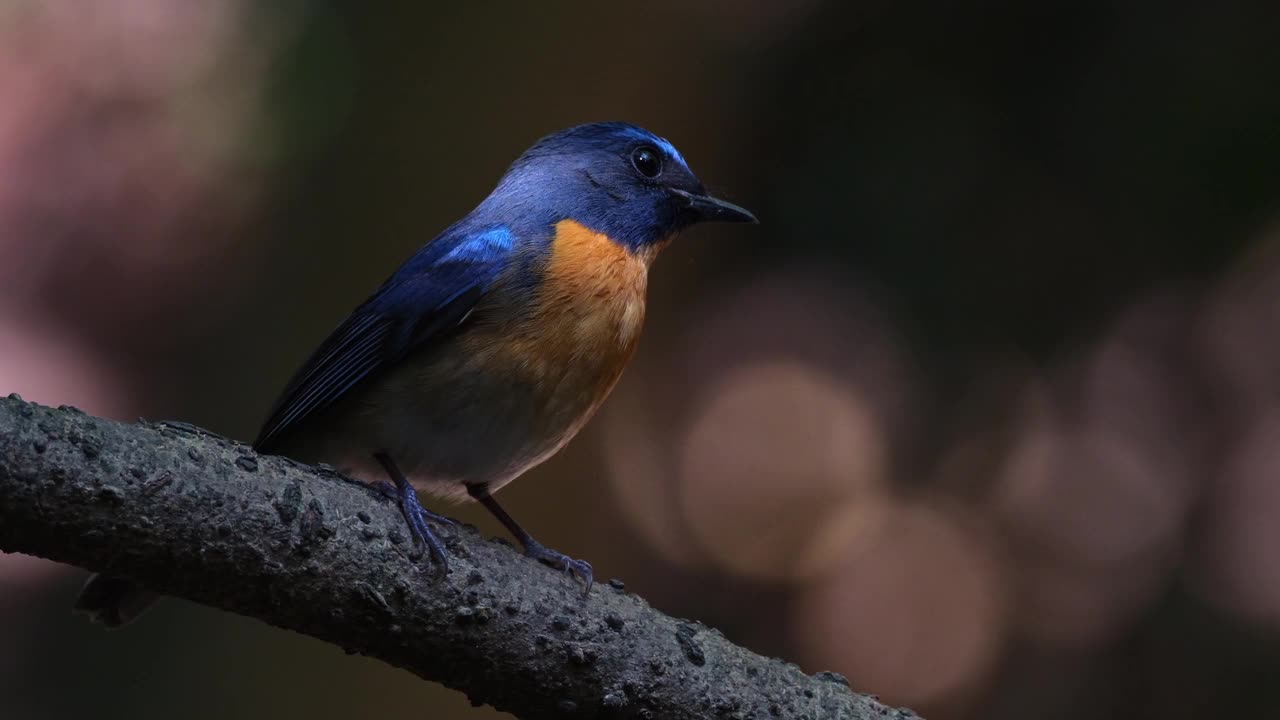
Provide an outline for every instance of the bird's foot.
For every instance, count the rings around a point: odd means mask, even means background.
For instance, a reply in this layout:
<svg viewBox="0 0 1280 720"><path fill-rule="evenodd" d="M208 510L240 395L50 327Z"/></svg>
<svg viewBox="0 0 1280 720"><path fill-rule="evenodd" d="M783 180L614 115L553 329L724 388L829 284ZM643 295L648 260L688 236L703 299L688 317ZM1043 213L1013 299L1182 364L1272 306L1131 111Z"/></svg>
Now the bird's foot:
<svg viewBox="0 0 1280 720"><path fill-rule="evenodd" d="M417 510L424 519L445 526L455 526L459 523L451 518L434 512L422 506L418 500L416 493L410 488L406 491L414 497L412 502L417 506ZM398 503L402 501L401 493L393 483L381 481L374 484L374 488L386 497Z"/></svg>
<svg viewBox="0 0 1280 720"><path fill-rule="evenodd" d="M525 555L557 569L562 570L572 577L581 578L585 584L585 594L589 594L593 581L593 568L587 561L571 558L559 552L547 548L538 542L511 517L492 496L484 484L468 484L467 489L469 494L493 514L523 546Z"/></svg>
<svg viewBox="0 0 1280 720"><path fill-rule="evenodd" d="M548 548L529 537L524 548L525 555L564 572L570 576L581 579L585 585L584 593L589 594L593 581L593 567L585 560L575 559L557 551Z"/></svg>
<svg viewBox="0 0 1280 720"><path fill-rule="evenodd" d="M408 525L411 535L426 548L432 560L440 565L441 572L448 574L448 561L444 545L428 524L428 520L447 525L456 525L454 521L427 510L422 506L415 490L410 486L406 486L402 489L391 488Z"/></svg>

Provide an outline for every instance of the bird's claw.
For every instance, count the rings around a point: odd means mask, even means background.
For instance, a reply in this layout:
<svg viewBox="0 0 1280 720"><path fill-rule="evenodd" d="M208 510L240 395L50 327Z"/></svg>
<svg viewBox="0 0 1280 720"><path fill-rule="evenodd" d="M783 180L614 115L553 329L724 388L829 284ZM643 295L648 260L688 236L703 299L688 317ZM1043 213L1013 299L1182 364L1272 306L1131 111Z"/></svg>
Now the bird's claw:
<svg viewBox="0 0 1280 720"><path fill-rule="evenodd" d="M456 525L454 521L427 510L421 505L416 492L408 486L403 493L393 488L392 492L398 501L412 536L426 548L431 559L439 565L442 572L447 574L449 570L447 556L444 545L428 524L428 520L448 525Z"/></svg>
<svg viewBox="0 0 1280 720"><path fill-rule="evenodd" d="M453 527L458 525L457 521L448 517L434 512L422 506L416 500L416 492L415 495L415 503L420 513L425 519L440 525ZM373 484L374 489L393 501L400 502L402 499L399 492L393 483L385 481L381 481Z"/></svg>
<svg viewBox="0 0 1280 720"><path fill-rule="evenodd" d="M564 554L536 543L531 543L524 548L526 555L556 569L564 571L569 577L581 579L585 585L584 594L589 594L593 581L593 569L590 563L584 560L572 558Z"/></svg>

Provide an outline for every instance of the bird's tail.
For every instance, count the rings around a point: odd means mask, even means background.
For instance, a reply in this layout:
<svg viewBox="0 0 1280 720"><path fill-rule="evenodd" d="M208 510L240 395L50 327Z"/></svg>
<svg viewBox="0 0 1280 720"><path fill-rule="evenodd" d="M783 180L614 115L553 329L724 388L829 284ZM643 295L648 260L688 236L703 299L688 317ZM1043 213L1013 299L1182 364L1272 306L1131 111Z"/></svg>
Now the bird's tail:
<svg viewBox="0 0 1280 720"><path fill-rule="evenodd" d="M133 620L158 600L160 595L144 588L129 580L98 574L91 576L83 588L74 605L74 610L88 615L91 620L109 628L119 627Z"/></svg>

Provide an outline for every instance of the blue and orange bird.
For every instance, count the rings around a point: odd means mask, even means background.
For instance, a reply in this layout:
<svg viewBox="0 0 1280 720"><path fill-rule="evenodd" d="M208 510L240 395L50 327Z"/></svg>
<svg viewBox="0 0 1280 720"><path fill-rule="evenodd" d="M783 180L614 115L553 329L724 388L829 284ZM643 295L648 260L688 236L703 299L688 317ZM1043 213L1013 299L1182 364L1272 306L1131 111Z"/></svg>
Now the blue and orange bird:
<svg viewBox="0 0 1280 720"><path fill-rule="evenodd" d="M561 449L582 428L611 391L636 348L644 318L648 270L656 256L683 229L700 222L756 222L750 211L710 196L672 143L634 125L614 122L581 125L542 138L513 163L494 190L473 211L420 249L322 343L285 389L255 443L257 451L328 464L378 485L397 501L413 536L442 567L447 567L446 552L431 524L452 522L421 507L415 487L444 498L477 500L515 536L527 555L592 583L592 566L541 545L496 502L493 493ZM129 596L127 583L100 577L85 588L80 607L110 625L126 621L149 597Z"/></svg>

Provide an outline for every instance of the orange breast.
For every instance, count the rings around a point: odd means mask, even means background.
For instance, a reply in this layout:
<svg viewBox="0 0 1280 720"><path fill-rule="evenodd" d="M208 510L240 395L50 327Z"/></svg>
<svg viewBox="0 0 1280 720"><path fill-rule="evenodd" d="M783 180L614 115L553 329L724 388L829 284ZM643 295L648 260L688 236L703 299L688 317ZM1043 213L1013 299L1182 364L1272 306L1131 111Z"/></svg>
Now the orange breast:
<svg viewBox="0 0 1280 720"><path fill-rule="evenodd" d="M630 251L602 234L594 232L578 223L566 220L558 224L536 312L545 320L544 352L553 355L590 353L627 354L633 349L643 321L649 258Z"/></svg>
<svg viewBox="0 0 1280 720"><path fill-rule="evenodd" d="M636 347L644 318L648 268L657 248L637 254L576 222L567 220L558 222L545 269L535 297L520 318L498 324L487 337L474 336L474 360L490 369L503 368L503 372L513 372L545 393L547 418L552 424L567 423L576 427L586 420L613 387Z"/></svg>

